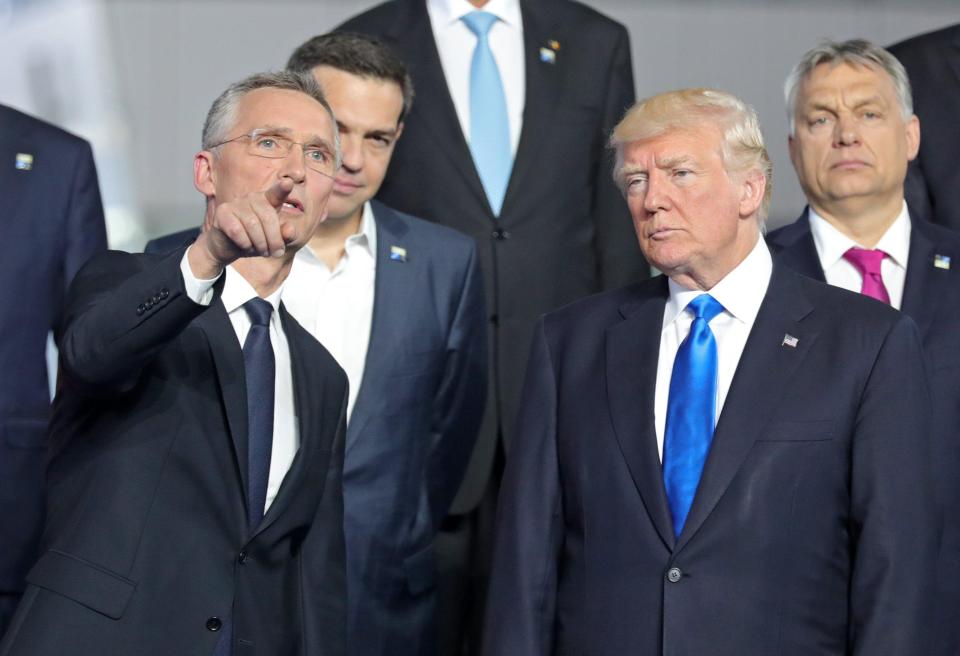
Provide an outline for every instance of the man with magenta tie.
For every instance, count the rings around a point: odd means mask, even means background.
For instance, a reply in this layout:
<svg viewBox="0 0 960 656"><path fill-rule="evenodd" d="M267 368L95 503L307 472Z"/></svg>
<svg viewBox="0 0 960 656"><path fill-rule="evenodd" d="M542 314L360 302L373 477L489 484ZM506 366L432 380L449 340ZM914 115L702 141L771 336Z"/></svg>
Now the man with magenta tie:
<svg viewBox="0 0 960 656"><path fill-rule="evenodd" d="M636 285L585 299L543 317L536 329L514 445L508 460L500 503L484 639L486 656L544 656L551 654L710 656L777 654L781 656L927 655L931 582L923 573L934 559L938 529L929 480L929 392L920 341L914 321L880 303L806 278L773 261L760 233L769 203L771 167L754 110L729 93L690 88L655 96L632 107L613 133L617 179L625 193L643 255L664 275Z"/></svg>
<svg viewBox="0 0 960 656"><path fill-rule="evenodd" d="M930 585L937 587L938 647L945 654L960 653L960 535L958 531L958 484L960 468L960 355L955 338L960 319L960 233L932 224L924 209L904 202L904 187L909 164L917 155L920 143L920 121L914 114L909 80L901 63L887 51L867 41L857 39L844 42L826 42L806 53L787 78L784 91L790 128L789 145L792 160L809 205L797 222L770 233L767 239L778 261L814 279L869 296L904 312L916 322L928 357L934 412L932 417L935 491L938 509L944 520L938 572Z"/></svg>

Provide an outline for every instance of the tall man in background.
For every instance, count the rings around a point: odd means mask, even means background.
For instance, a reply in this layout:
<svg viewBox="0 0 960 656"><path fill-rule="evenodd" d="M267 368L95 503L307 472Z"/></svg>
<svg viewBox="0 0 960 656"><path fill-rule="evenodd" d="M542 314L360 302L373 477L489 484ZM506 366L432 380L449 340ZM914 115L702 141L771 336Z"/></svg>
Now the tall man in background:
<svg viewBox="0 0 960 656"><path fill-rule="evenodd" d="M928 653L931 581L923 573L934 560L938 529L929 486L929 400L921 346L913 321L888 307L806 278L774 262L760 234L769 203L771 168L755 113L735 96L714 90L689 89L657 95L631 109L614 133L621 179L643 253L665 276L584 300L543 317L533 345L517 436L505 473L483 651L486 656L551 656L557 654L672 656L917 656Z"/></svg>
<svg viewBox="0 0 960 656"><path fill-rule="evenodd" d="M934 403L933 427L934 471L938 509L943 515L943 536L936 575L930 578L931 593L936 592L938 617L930 621L940 640L935 653L956 654L960 649L960 479L960 359L955 336L960 328L960 234L930 223L924 209L904 201L904 183L909 162L917 156L921 124L913 112L910 83L902 65L887 51L862 39L842 42L826 42L806 53L785 82L785 95L790 128L789 144L792 162L809 205L797 222L770 233L768 241L778 261L814 279L868 295L905 312L917 323L930 364L931 387Z"/></svg>
<svg viewBox="0 0 960 656"><path fill-rule="evenodd" d="M903 64L909 76L913 93L914 110L922 124L924 136L917 157L910 163L906 184L906 197L911 206L934 222L955 229L960 229L960 169L957 165L957 155L960 150L960 64L960 23L936 31L913 37L889 47L889 51Z"/></svg>
<svg viewBox="0 0 960 656"><path fill-rule="evenodd" d="M477 642L489 555L492 518L504 453L511 440L525 362L537 316L582 296L646 277L648 272L631 234L626 206L610 180L610 160L605 149L607 133L634 99L629 40L625 27L581 4L564 0L395 0L380 5L346 22L340 29L376 34L390 44L407 64L418 91L418 101L409 118L378 198L395 208L452 227L476 239L486 284L491 342L491 396L471 464L438 543L441 561L442 654L456 654L466 632L468 645Z"/></svg>
<svg viewBox="0 0 960 656"><path fill-rule="evenodd" d="M58 343L61 336L63 299L73 277L90 256L107 248L104 216L92 152L89 143L54 126L4 106L0 106L0 196L3 200L0 222L0 301L5 309L0 314L0 437L0 621L1 638L23 591L25 574L36 558L43 519L44 446L50 412L50 391L45 352L50 330Z"/></svg>

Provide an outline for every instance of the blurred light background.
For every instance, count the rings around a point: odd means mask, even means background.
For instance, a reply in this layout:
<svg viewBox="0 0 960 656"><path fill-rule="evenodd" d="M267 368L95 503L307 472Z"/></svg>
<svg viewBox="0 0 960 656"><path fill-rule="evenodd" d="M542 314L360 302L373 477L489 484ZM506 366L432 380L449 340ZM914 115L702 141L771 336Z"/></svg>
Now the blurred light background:
<svg viewBox="0 0 960 656"><path fill-rule="evenodd" d="M293 47L377 2L359 0L0 0L0 101L53 122L93 142L107 214L110 247L139 251L148 238L200 223L202 200L192 185L192 157L198 148L202 121L212 100L226 85L256 71L281 68ZM795 219L804 204L787 155L782 81L798 57L820 39L864 37L883 45L960 21L960 0L589 0L590 5L626 24L630 29L638 97L683 86L713 86L734 92L758 108L774 166L774 198L770 224L774 227Z"/></svg>

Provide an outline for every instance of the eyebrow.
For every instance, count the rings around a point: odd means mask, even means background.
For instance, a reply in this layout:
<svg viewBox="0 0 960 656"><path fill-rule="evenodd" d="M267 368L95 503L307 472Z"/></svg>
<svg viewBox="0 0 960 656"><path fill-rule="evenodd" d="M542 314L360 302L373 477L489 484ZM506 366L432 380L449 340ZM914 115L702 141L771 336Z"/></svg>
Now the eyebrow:
<svg viewBox="0 0 960 656"><path fill-rule="evenodd" d="M262 127L254 129L250 134L263 135L269 135L282 136L290 138L293 132L288 128L279 126L267 125ZM323 146L331 150L334 150L333 144L326 138L313 134L315 135L309 135L301 142L305 146Z"/></svg>
<svg viewBox="0 0 960 656"><path fill-rule="evenodd" d="M881 94L875 93L860 99L856 100L852 106L853 110L870 104L885 105L887 104ZM807 111L821 111L819 110L835 112L836 103L830 104L824 101L814 99L810 101L805 109Z"/></svg>
<svg viewBox="0 0 960 656"><path fill-rule="evenodd" d="M674 168L680 165L693 165L696 163L693 157L686 155L676 155L672 156L668 156L657 160L656 165L658 169L665 169Z"/></svg>

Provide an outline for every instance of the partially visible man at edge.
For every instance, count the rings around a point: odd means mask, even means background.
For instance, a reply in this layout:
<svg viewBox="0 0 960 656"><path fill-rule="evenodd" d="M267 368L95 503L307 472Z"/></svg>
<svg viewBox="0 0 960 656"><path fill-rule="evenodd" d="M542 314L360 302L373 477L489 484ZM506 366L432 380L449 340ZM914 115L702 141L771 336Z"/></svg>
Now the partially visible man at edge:
<svg viewBox="0 0 960 656"><path fill-rule="evenodd" d="M915 656L928 653L931 581L919 574L934 561L938 529L929 482L929 396L921 347L914 322L880 303L813 281L773 262L760 234L769 200L771 168L755 113L735 96L715 90L688 89L655 96L632 107L613 133L620 179L645 258L665 275L631 287L590 297L546 316L537 327L514 446L509 455L498 519L493 579L487 607L484 652L487 656L539 656L588 653L598 656L648 655Z"/></svg>
<svg viewBox="0 0 960 656"><path fill-rule="evenodd" d="M48 512L40 559L29 573L27 590L0 648L2 656L137 656L264 654L343 655L346 601L341 482L347 394L347 379L332 357L287 314L280 297L294 257L324 218L339 158L334 118L316 81L309 76L286 73L255 75L229 87L212 105L203 129L203 149L194 159L194 184L207 200L203 231L193 245L161 256L111 252L95 258L79 273L68 297L60 355L62 376L51 423L51 460L48 472Z"/></svg>

